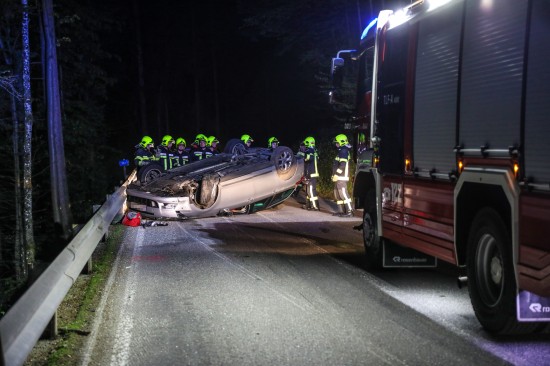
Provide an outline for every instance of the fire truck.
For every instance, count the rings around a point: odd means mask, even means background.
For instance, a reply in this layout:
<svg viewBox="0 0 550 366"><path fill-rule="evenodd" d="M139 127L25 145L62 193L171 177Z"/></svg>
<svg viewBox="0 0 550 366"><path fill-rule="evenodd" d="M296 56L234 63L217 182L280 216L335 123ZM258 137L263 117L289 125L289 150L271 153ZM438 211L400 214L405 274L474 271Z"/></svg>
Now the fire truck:
<svg viewBox="0 0 550 366"><path fill-rule="evenodd" d="M491 333L503 334L536 332L549 327L550 315L550 2L541 0L420 0L398 11L384 10L364 30L357 50L341 50L332 61L333 81L348 62L355 62L358 69L356 123L360 135L366 133L368 149L358 155L353 187L354 207L364 210L362 226L367 266L383 267L388 247L407 248L462 267L465 275L459 279L467 285L475 314L482 326Z"/></svg>

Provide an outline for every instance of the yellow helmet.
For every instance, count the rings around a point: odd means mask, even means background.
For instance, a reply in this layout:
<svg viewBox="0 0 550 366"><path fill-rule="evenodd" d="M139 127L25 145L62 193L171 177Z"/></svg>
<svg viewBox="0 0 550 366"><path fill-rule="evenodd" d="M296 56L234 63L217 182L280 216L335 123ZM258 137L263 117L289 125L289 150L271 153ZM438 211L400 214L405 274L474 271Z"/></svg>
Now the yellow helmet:
<svg viewBox="0 0 550 366"><path fill-rule="evenodd" d="M171 143L175 143L175 141L172 137L171 135L165 135L162 139L161 145L164 146L168 146L170 142Z"/></svg>
<svg viewBox="0 0 550 366"><path fill-rule="evenodd" d="M272 147L273 142L274 143L277 143L277 145L279 144L279 140L275 137L270 137L268 140L268 147Z"/></svg>
<svg viewBox="0 0 550 366"><path fill-rule="evenodd" d="M207 140L207 145L210 146L211 146L213 142L219 143L219 140L214 136L209 136Z"/></svg>
<svg viewBox="0 0 550 366"><path fill-rule="evenodd" d="M251 136L247 134L243 134L241 137L241 139L245 145L246 144L249 142L254 142L254 141L251 137Z"/></svg>
<svg viewBox="0 0 550 366"><path fill-rule="evenodd" d="M183 144L185 148L186 146L186 142L184 138L180 137L178 138L177 138L176 142L176 146L180 146L178 145Z"/></svg>
<svg viewBox="0 0 550 366"><path fill-rule="evenodd" d="M142 139L140 143L140 144L143 148L147 148L148 145L152 145L154 144L153 140L150 136L145 135Z"/></svg>
<svg viewBox="0 0 550 366"><path fill-rule="evenodd" d="M342 134L338 134L334 139L333 143L339 143L341 146L346 145L348 144L348 140L346 135Z"/></svg>
<svg viewBox="0 0 550 366"><path fill-rule="evenodd" d="M207 142L208 140L208 138L203 134L197 134L195 139L195 143L197 143L198 144L201 140Z"/></svg>
<svg viewBox="0 0 550 366"><path fill-rule="evenodd" d="M304 144L306 147L315 146L315 139L311 136L309 136L304 139Z"/></svg>

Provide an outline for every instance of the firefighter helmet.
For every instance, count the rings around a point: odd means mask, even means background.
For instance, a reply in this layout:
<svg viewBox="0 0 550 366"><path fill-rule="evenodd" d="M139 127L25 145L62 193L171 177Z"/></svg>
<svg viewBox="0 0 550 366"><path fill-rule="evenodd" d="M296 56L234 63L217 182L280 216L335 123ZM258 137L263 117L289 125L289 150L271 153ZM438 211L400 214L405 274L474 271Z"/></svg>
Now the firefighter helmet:
<svg viewBox="0 0 550 366"><path fill-rule="evenodd" d="M141 139L140 145L141 147L146 148L150 145L152 145L154 144L153 139L149 136L145 135L147 136L143 136L142 141Z"/></svg>
<svg viewBox="0 0 550 366"><path fill-rule="evenodd" d="M207 140L207 145L210 146L215 142L215 143L219 143L219 140L214 136L209 136Z"/></svg>
<svg viewBox="0 0 550 366"><path fill-rule="evenodd" d="M251 137L251 136L247 134L243 134L241 137L241 139L245 145L246 144L249 142L252 143L254 141Z"/></svg>
<svg viewBox="0 0 550 366"><path fill-rule="evenodd" d="M166 135L164 136L163 136L161 144L163 146L167 146L171 143L175 143L175 141L171 135Z"/></svg>
<svg viewBox="0 0 550 366"><path fill-rule="evenodd" d="M341 144L339 145L343 146L348 144L348 140L346 135L342 134L340 134L336 136L333 142L336 143Z"/></svg>
<svg viewBox="0 0 550 366"><path fill-rule="evenodd" d="M272 144L275 143L278 145L279 144L279 140L275 137L270 137L268 140L268 146L269 148L272 147Z"/></svg>
<svg viewBox="0 0 550 366"><path fill-rule="evenodd" d="M315 146L315 139L311 136L309 136L304 139L304 145L307 147L311 147Z"/></svg>
<svg viewBox="0 0 550 366"><path fill-rule="evenodd" d="M176 142L176 146L180 146L178 145L183 144L185 148L186 146L186 142L184 138L180 137L178 138L177 138Z"/></svg>
<svg viewBox="0 0 550 366"><path fill-rule="evenodd" d="M195 143L198 144L201 140L207 142L208 139L204 134L200 133L202 134L197 134L195 139Z"/></svg>

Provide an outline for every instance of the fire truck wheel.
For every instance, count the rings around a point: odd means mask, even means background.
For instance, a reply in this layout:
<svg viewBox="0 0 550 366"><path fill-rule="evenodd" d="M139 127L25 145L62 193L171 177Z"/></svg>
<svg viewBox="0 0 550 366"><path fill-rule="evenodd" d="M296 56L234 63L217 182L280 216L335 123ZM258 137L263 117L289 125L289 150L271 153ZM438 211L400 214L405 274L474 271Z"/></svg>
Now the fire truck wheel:
<svg viewBox="0 0 550 366"><path fill-rule="evenodd" d="M516 315L515 299L517 290L513 269L512 251L510 235L500 215L493 208L484 208L475 216L468 240L468 254L467 263L468 287L471 300L476 316L484 328L491 333L500 334L508 334L529 333L535 330L536 324L521 323L517 322Z"/></svg>
<svg viewBox="0 0 550 366"><path fill-rule="evenodd" d="M163 171L163 167L160 164L156 163L151 163L147 165L146 165L141 168L140 169L137 174L138 175L138 179L142 184L151 182L151 181L155 179L161 175Z"/></svg>
<svg viewBox="0 0 550 366"><path fill-rule="evenodd" d="M377 230L377 220L376 201L375 190L369 190L366 197L365 207L363 217L363 237L366 256L366 265L368 269L378 269L382 268L382 242Z"/></svg>

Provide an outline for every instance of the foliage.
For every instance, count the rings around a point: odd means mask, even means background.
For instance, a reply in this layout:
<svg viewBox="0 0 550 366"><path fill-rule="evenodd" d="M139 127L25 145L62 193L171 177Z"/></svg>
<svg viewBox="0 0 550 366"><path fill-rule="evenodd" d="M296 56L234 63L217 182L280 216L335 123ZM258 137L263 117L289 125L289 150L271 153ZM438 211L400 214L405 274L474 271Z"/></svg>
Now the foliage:
<svg viewBox="0 0 550 366"><path fill-rule="evenodd" d="M119 152L107 143L113 130L106 117L106 107L109 95L116 84L120 67L120 59L117 55L118 50L110 41L111 37L120 36L124 23L116 14L124 4L108 4L108 0L86 1L54 0L55 11L58 64L61 87L66 165L73 216L77 222L84 222L92 215L92 204L102 203L116 185L115 172L110 167L116 166L117 158L112 157ZM0 309L8 306L23 284L15 283L12 279L14 258L13 246L14 234L15 189L12 140L13 132L13 120L11 96L4 86L8 77L16 81L12 84L21 95L21 2L17 0L2 0L0 4L0 135L3 142L0 146L0 159L5 162L0 168L0 178L4 183L0 189L0 203L4 209L0 222L0 297L2 301ZM31 79L34 116L32 178L34 233L39 252L37 258L39 262L50 262L65 245L52 223L52 209L50 187L48 144L41 59L40 24L40 1L30 3ZM23 109L20 101L16 100L17 112L15 116L20 126L23 119ZM43 267L37 262L37 268Z"/></svg>
<svg viewBox="0 0 550 366"><path fill-rule="evenodd" d="M106 122L105 111L109 88L116 82L116 77L109 74L108 64L120 62L120 58L105 49L104 43L106 38L117 32L120 25L109 8L94 6L94 2L76 2L68 0L60 0L57 10L58 24L56 29L58 41L58 58L60 65L60 76L63 94L64 136L71 203L76 222L82 222L90 216L92 205L103 201L109 187L114 185L109 175L109 165L114 165L115 159L108 163L108 159L117 151L106 144L110 129Z"/></svg>

